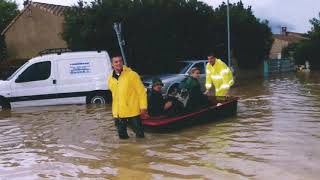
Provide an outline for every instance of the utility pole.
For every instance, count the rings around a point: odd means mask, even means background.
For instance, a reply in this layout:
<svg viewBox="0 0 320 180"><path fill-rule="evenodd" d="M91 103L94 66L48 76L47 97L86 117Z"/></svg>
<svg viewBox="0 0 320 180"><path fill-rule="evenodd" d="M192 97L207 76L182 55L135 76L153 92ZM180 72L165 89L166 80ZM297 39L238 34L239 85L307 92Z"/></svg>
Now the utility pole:
<svg viewBox="0 0 320 180"><path fill-rule="evenodd" d="M114 23L113 27L115 31L117 36L118 42L121 52L123 60L125 65L128 65L127 62L124 49L125 41L123 38L122 33L122 27L121 23L116 23L118 22Z"/></svg>
<svg viewBox="0 0 320 180"><path fill-rule="evenodd" d="M229 0L227 0L227 26L228 42L228 65L231 69L232 67L231 56L231 52L230 37L230 30L231 32L230 27L230 11L229 4Z"/></svg>

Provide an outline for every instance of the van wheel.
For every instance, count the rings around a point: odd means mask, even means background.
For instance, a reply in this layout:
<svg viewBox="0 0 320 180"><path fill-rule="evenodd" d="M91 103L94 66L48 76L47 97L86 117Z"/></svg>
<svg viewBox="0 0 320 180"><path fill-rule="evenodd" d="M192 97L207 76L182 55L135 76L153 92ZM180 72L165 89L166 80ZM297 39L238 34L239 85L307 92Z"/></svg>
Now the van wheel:
<svg viewBox="0 0 320 180"><path fill-rule="evenodd" d="M10 110L11 109L11 105L10 104L7 100L3 99L0 99L0 111L5 110Z"/></svg>
<svg viewBox="0 0 320 180"><path fill-rule="evenodd" d="M102 92L98 92L100 93L95 93L87 96L86 99L86 103L89 104L106 104L110 103L110 98L107 97L109 97L108 93Z"/></svg>

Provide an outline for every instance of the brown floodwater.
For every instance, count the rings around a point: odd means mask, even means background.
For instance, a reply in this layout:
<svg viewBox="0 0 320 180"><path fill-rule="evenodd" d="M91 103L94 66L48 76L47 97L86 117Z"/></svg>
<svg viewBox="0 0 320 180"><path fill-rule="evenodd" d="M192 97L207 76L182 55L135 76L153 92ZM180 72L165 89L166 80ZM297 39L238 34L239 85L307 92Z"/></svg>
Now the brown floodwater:
<svg viewBox="0 0 320 180"><path fill-rule="evenodd" d="M129 131L131 139L123 141L118 140L111 115L110 107L87 107L83 105L59 106L14 109L10 112L2 112L0 120L0 179L100 179L249 179L319 179L320 175L320 72L313 72L309 74L294 74L280 75L267 78L252 77L238 80L238 85L232 90L232 94L241 96L238 106L238 116L169 133L147 133L145 139L141 140L134 138L133 132Z"/></svg>

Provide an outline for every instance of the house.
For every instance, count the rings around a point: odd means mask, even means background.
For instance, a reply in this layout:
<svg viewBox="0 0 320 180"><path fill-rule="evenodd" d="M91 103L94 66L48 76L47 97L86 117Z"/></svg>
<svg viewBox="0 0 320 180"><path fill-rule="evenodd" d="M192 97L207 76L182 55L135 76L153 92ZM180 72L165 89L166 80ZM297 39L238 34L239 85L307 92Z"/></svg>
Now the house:
<svg viewBox="0 0 320 180"><path fill-rule="evenodd" d="M274 34L273 37L274 41L270 51L269 58L272 59L281 59L282 57L282 50L287 47L291 44L297 43L304 40L308 40L308 39L304 34L300 33L292 32L288 32L286 27L282 27L281 29L281 33L279 34Z"/></svg>
<svg viewBox="0 0 320 180"><path fill-rule="evenodd" d="M7 48L8 59L28 59L37 55L41 51L45 49L58 48L67 48L67 44L62 38L61 34L63 30L64 14L68 7L64 6L35 2L28 2L23 9L1 33L1 35L4 35Z"/></svg>

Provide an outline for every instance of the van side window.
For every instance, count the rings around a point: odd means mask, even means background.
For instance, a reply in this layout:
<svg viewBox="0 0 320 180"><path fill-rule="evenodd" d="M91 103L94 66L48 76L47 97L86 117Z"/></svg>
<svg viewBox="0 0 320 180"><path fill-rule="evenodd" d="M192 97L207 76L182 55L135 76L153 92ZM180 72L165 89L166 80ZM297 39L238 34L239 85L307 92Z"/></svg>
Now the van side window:
<svg viewBox="0 0 320 180"><path fill-rule="evenodd" d="M16 81L17 82L29 82L36 81L45 80L49 78L51 74L51 62L49 61L45 61L47 62L42 62L36 63L27 68L18 78Z"/></svg>

